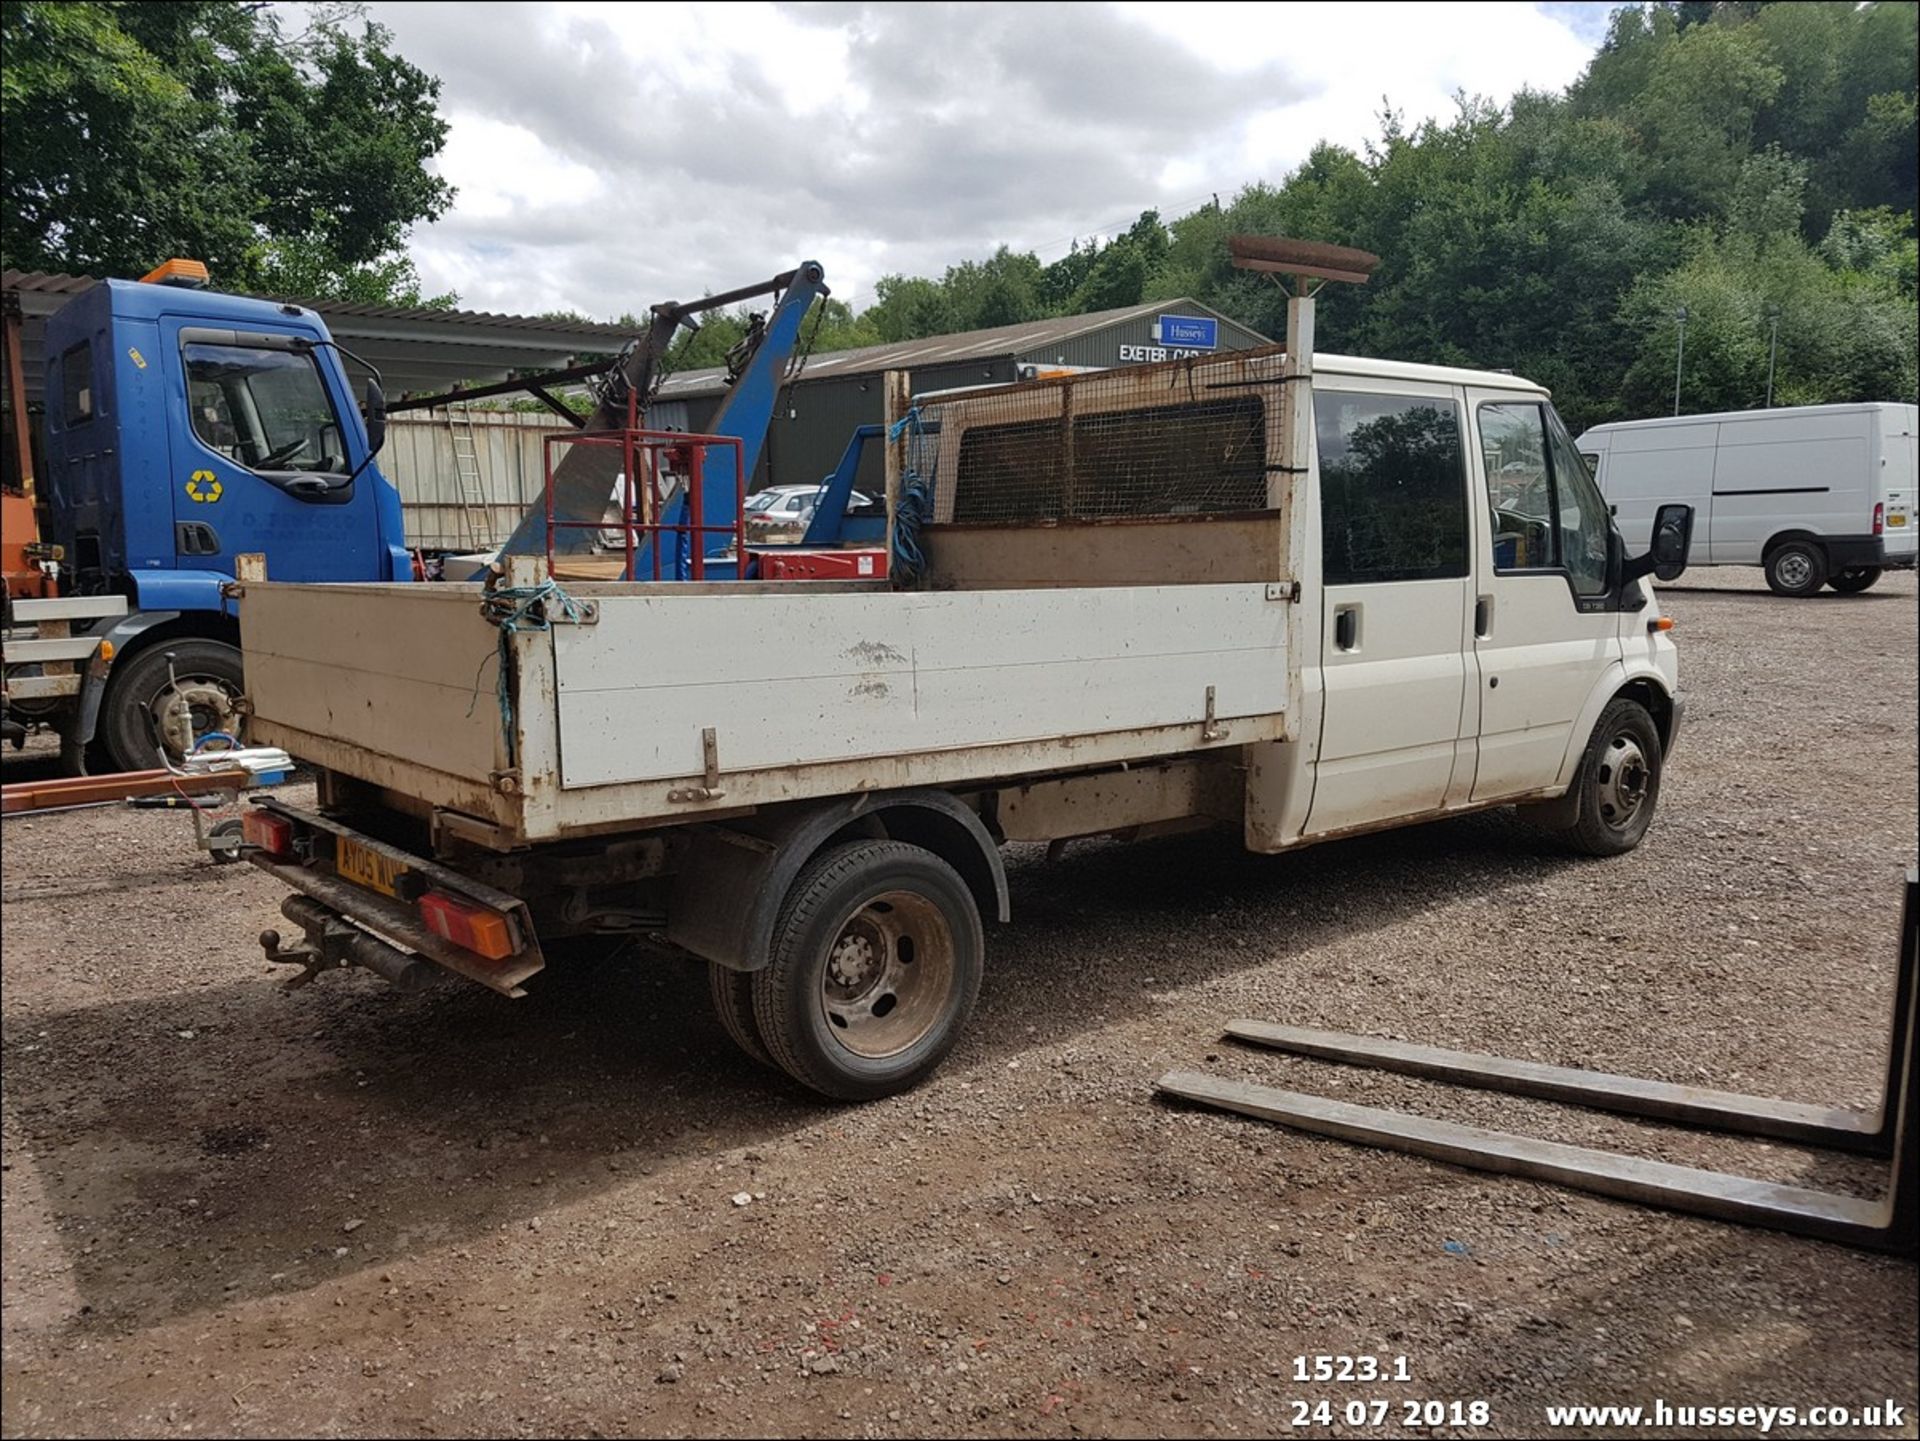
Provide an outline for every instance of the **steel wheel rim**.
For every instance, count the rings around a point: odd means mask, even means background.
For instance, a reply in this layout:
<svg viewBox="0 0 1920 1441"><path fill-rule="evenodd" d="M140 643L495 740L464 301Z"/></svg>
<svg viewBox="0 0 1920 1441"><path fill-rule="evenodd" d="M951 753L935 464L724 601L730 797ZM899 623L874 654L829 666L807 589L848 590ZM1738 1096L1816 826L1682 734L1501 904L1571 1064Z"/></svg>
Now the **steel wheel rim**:
<svg viewBox="0 0 1920 1441"><path fill-rule="evenodd" d="M1601 819L1613 829L1624 829L1631 825L1645 803L1653 779L1645 751L1633 735L1620 734L1611 739L1601 757L1596 776L1598 808Z"/></svg>
<svg viewBox="0 0 1920 1441"><path fill-rule="evenodd" d="M950 998L956 972L954 935L944 913L931 900L911 892L894 889L864 902L842 925L829 947L821 972L820 1001L827 1029L842 1048L866 1060L884 1060L905 1052L938 1028Z"/></svg>
<svg viewBox="0 0 1920 1441"><path fill-rule="evenodd" d="M1781 581L1792 588L1798 588L1807 584L1811 577L1811 565L1806 556L1798 552L1793 552L1781 558L1777 568Z"/></svg>
<svg viewBox="0 0 1920 1441"><path fill-rule="evenodd" d="M150 706L150 721L155 739L162 750L177 758L183 758L206 735L218 733L234 734L240 716L233 703L237 696L225 683L212 676L193 675L179 677L177 685L171 682L156 695ZM182 738L176 712L179 700L185 697L192 734Z"/></svg>

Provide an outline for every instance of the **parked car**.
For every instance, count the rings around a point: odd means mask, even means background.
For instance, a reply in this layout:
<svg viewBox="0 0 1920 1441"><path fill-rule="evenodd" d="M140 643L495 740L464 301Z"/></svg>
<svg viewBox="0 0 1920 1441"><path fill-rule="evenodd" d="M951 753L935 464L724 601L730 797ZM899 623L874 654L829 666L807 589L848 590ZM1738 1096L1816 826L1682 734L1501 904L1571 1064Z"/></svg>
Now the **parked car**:
<svg viewBox="0 0 1920 1441"><path fill-rule="evenodd" d="M1916 562L1916 416L1920 411L1914 404L1875 403L1800 407L1655 419L1597 426L1578 440L1629 549L1647 545L1655 513L1664 502L1694 505L1699 527L1691 565L1762 565L1770 588L1780 595L1808 596L1827 586L1842 592L1865 591L1888 568L1912 568Z"/></svg>
<svg viewBox="0 0 1920 1441"><path fill-rule="evenodd" d="M750 496L744 508L749 541L799 540L810 522L824 486L817 485L782 485L768 487ZM850 495L849 508L855 510L878 504L873 497L854 490Z"/></svg>

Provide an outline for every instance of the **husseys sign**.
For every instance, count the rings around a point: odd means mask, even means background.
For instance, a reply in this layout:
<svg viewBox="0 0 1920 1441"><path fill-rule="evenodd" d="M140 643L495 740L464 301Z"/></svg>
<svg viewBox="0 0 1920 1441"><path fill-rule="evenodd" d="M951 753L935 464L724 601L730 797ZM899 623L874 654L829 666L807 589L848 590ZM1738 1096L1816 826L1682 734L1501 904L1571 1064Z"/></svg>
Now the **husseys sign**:
<svg viewBox="0 0 1920 1441"><path fill-rule="evenodd" d="M1154 319L1150 328L1151 344L1123 344L1118 347L1118 360L1122 363L1150 363L1208 354L1218 349L1218 322L1215 318L1163 314Z"/></svg>

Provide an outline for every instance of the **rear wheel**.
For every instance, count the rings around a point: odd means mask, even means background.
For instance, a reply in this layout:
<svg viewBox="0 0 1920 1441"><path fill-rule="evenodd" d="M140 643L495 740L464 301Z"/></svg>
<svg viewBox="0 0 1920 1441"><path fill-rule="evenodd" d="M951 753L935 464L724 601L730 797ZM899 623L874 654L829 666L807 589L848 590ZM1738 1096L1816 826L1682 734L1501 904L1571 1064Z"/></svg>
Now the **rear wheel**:
<svg viewBox="0 0 1920 1441"><path fill-rule="evenodd" d="M760 1037L754 1014L752 974L738 971L716 964L709 964L710 991L716 1013L725 1032L738 1048L760 1065L772 1067L776 1064Z"/></svg>
<svg viewBox="0 0 1920 1441"><path fill-rule="evenodd" d="M1658 730L1647 710L1633 700L1619 699L1610 703L1599 718L1582 758L1569 800L1578 800L1573 819L1559 830L1568 845L1586 854L1608 857L1635 849L1651 823L1657 803L1663 767L1663 751Z"/></svg>
<svg viewBox="0 0 1920 1441"><path fill-rule="evenodd" d="M158 768L163 754L176 765L203 737L220 732L238 738L242 718L234 704L243 690L241 654L237 648L223 642L199 638L152 644L129 659L111 675L99 725L101 739L115 767L124 771Z"/></svg>
<svg viewBox="0 0 1920 1441"><path fill-rule="evenodd" d="M1816 545L1801 541L1791 541L1778 546L1768 554L1764 566L1767 583L1774 592L1783 596L1804 597L1816 593L1827 580L1828 568L1824 553Z"/></svg>
<svg viewBox="0 0 1920 1441"><path fill-rule="evenodd" d="M1875 584L1882 574L1881 567L1859 567L1841 570L1829 577L1827 583L1834 591L1849 594L1863 592Z"/></svg>
<svg viewBox="0 0 1920 1441"><path fill-rule="evenodd" d="M753 976L754 1009L760 1038L779 1065L808 1087L838 1100L871 1100L906 1090L934 1070L953 1046L977 999L984 961L983 928L973 896L959 874L936 854L902 842L868 840L833 847L811 861L793 883L776 924L769 965Z"/></svg>

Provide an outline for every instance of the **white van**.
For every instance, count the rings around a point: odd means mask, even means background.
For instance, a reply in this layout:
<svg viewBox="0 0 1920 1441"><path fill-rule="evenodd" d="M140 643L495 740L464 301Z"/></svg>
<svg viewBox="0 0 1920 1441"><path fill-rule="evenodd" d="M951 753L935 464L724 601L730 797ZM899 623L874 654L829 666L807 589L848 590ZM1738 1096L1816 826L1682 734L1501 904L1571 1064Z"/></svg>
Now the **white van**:
<svg viewBox="0 0 1920 1441"><path fill-rule="evenodd" d="M1697 523L1692 565L1762 565L1770 588L1780 595L1809 596L1825 585L1847 593L1866 590L1888 568L1912 568L1916 558L1916 405L1895 403L1812 406L1655 419L1595 426L1578 440L1629 549L1646 546L1655 510L1665 501L1695 506Z"/></svg>

